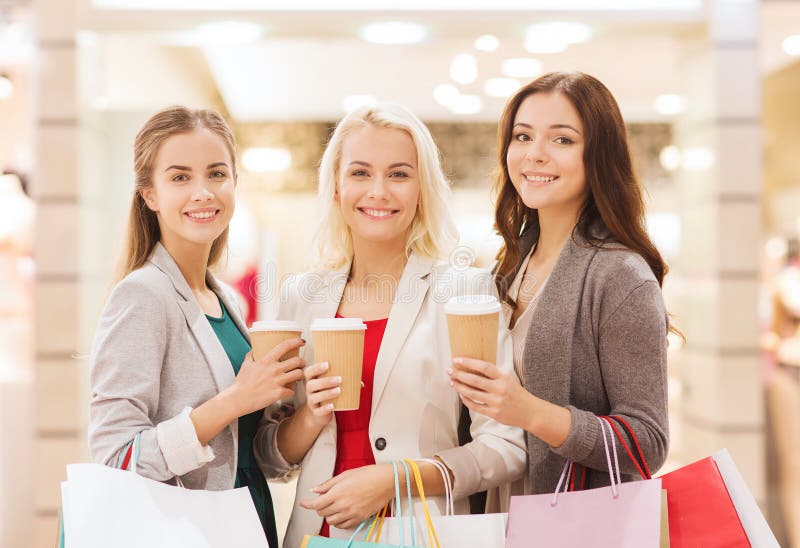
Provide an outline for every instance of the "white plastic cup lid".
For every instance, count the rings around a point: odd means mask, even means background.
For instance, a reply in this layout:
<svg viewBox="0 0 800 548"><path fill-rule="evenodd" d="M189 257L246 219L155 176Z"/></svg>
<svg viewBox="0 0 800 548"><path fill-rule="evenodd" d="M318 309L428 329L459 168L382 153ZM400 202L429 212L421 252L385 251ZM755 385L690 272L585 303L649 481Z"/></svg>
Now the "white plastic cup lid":
<svg viewBox="0 0 800 548"><path fill-rule="evenodd" d="M249 331L251 332L268 331L279 331L302 332L302 327L298 322L285 320L272 320L270 321L258 321L253 323Z"/></svg>
<svg viewBox="0 0 800 548"><path fill-rule="evenodd" d="M368 328L361 318L318 318L313 320L309 330L314 331L333 331L356 330L365 330Z"/></svg>
<svg viewBox="0 0 800 548"><path fill-rule="evenodd" d="M495 313L501 311L501 306L497 299L491 295L464 295L449 299L444 308L445 314L462 315L481 315Z"/></svg>

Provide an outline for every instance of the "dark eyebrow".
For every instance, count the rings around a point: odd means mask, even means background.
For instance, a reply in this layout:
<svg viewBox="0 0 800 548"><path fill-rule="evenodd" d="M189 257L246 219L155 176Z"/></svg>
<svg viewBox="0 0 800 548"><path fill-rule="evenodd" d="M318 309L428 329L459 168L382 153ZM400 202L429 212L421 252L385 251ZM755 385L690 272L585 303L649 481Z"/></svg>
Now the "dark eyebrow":
<svg viewBox="0 0 800 548"><path fill-rule="evenodd" d="M191 168L192 167L176 165L171 165L165 169L165 172L171 170L169 169L173 169L185 171L192 171Z"/></svg>
<svg viewBox="0 0 800 548"><path fill-rule="evenodd" d="M567 124L554 124L550 126L550 129L569 129L580 135L582 133L572 126ZM534 129L530 124L519 122L515 124L514 123L514 127L521 126L530 129Z"/></svg>

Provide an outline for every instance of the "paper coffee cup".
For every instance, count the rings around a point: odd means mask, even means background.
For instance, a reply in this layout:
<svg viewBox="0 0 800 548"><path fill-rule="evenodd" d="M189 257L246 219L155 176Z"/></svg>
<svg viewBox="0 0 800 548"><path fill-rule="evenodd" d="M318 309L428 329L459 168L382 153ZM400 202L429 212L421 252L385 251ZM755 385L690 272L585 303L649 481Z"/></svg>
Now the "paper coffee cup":
<svg viewBox="0 0 800 548"><path fill-rule="evenodd" d="M252 353L254 360L259 360L267 353L273 349L276 345L288 339L300 338L302 333L302 329L299 323L292 321L273 320L271 321L264 321L254 322L249 331L252 345ZM299 348L289 352L280 358L280 361L299 356Z"/></svg>
<svg viewBox="0 0 800 548"><path fill-rule="evenodd" d="M463 357L477 359L492 363L496 362L499 314L502 306L493 295L467 295L451 298L445 305L444 309L446 316L452 357Z"/></svg>
<svg viewBox="0 0 800 548"><path fill-rule="evenodd" d="M313 320L310 329L313 340L315 362L329 362L329 369L322 377L342 376L341 393L333 402L334 410L354 410L359 408L361 392L362 366L366 326L360 318L331 318Z"/></svg>

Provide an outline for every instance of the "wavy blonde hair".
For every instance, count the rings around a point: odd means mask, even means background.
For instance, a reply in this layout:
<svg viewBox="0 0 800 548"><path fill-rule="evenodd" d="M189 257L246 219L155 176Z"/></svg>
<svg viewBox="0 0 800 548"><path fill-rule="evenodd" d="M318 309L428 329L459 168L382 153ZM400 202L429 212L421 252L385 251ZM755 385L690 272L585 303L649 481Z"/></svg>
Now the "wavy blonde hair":
<svg viewBox="0 0 800 548"><path fill-rule="evenodd" d="M416 148L421 197L420 202L408 233L405 250L407 258L412 253L433 259L444 259L458 240L458 235L448 204L451 193L449 182L442 171L438 149L427 127L406 108L396 104L383 103L376 105L359 108L347 114L337 125L325 149L319 171L318 197L322 214L315 239L318 261L317 267L324 269L337 269L352 259L353 249L352 236L334 196L341 176L340 167L343 144L346 137L358 129L369 126L401 130L407 133L412 139Z"/></svg>

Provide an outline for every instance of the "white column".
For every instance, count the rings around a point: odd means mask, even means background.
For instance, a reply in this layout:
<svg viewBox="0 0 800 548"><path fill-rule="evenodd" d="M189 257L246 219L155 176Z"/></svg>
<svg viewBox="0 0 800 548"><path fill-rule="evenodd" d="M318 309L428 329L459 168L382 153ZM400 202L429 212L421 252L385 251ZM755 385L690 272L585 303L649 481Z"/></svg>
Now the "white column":
<svg viewBox="0 0 800 548"><path fill-rule="evenodd" d="M682 230L681 255L675 269L684 281L684 293L677 320L688 338L680 366L683 385L680 444L685 461L702 457L727 446L759 502L765 502L765 459L763 399L757 319L758 262L761 226L761 104L758 59L759 2L712 0L708 1L708 32L687 41L684 47L684 75L687 110L676 125L676 141L684 155L684 164L678 176Z"/></svg>

